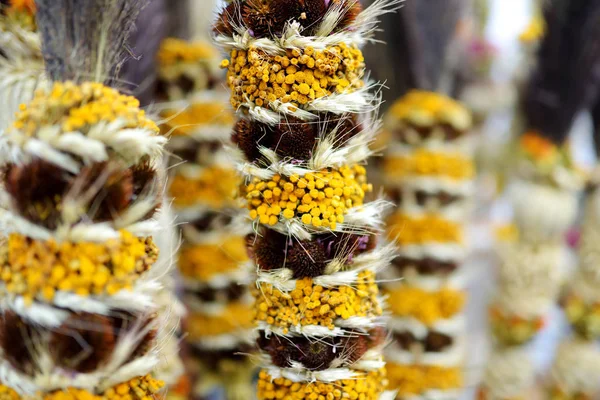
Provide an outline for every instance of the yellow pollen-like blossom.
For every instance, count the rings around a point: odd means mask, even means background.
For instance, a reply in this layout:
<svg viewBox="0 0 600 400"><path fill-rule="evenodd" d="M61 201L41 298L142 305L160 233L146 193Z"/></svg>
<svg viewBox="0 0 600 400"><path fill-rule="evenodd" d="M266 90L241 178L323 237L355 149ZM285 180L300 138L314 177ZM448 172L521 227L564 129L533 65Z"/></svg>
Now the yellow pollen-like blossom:
<svg viewBox="0 0 600 400"><path fill-rule="evenodd" d="M82 242L78 243L35 240L19 234L11 234L0 248L0 258L2 262L0 278L9 293L21 295L29 302L35 299L42 301L51 301L57 291L71 292L83 296L107 294L111 295L123 289L131 289L138 278L151 267L158 257L158 250L151 238L139 238L126 231L121 231L120 239L111 239L104 243Z"/></svg>
<svg viewBox="0 0 600 400"><path fill-rule="evenodd" d="M78 131L86 134L91 127L103 122L108 123L118 120L122 122L122 128L145 129L158 134L159 130L155 123L140 108L139 102L135 97L123 95L116 90L99 83L86 82L79 85L72 82L55 82L48 92L43 89L36 91L33 99L29 104L21 106L21 110L18 114L12 128L29 137L35 137L41 128L58 125L63 133Z"/></svg>
<svg viewBox="0 0 600 400"><path fill-rule="evenodd" d="M232 91L231 103L235 109L246 102L266 107L275 102L289 103L297 107L331 94L351 92L363 86L364 58L359 48L341 43L322 50L316 50L310 47L303 49L289 49L284 56L271 56L256 48L245 50L233 50L230 55L230 62L222 62L222 67L228 68L227 81Z"/></svg>
<svg viewBox="0 0 600 400"><path fill-rule="evenodd" d="M389 111L389 116L397 120L410 125L423 126L441 125L448 124L456 128L458 127L468 129L471 123L471 117L468 109L458 102L444 95L437 93L417 90L413 90L401 98L393 104Z"/></svg>
<svg viewBox="0 0 600 400"><path fill-rule="evenodd" d="M294 175L287 177L276 175L266 182L257 178L245 187L247 206L250 211L250 217L265 225L275 225L281 218L288 220L297 217L306 225L335 229L338 223L343 223L345 214L350 208L362 205L365 193L372 191L372 185L366 182L366 171L363 166L355 165L353 166L343 166L338 170L325 170L300 176Z"/></svg>
<svg viewBox="0 0 600 400"><path fill-rule="evenodd" d="M43 400L121 400L125 399L134 400L158 400L164 397L159 392L164 386L164 382L155 379L149 375L135 378L108 389L103 393L99 395L93 394L83 389L74 388L70 388L43 395Z"/></svg>
<svg viewBox="0 0 600 400"><path fill-rule="evenodd" d="M241 264L248 260L246 249L245 237L233 236L225 240L216 244L187 244L181 249L179 257L179 268L183 277L202 281L207 281L216 275L231 272L239 269Z"/></svg>
<svg viewBox="0 0 600 400"><path fill-rule="evenodd" d="M466 294L461 291L445 288L435 292L426 291L416 287L404 285L397 288L384 290L388 297L388 302L390 310L394 316L403 317L412 317L426 325L430 326L443 319L448 319L453 317L463 310L466 300Z"/></svg>
<svg viewBox="0 0 600 400"><path fill-rule="evenodd" d="M422 394L428 390L445 390L458 389L463 387L463 377L460 367L449 368L445 367L421 365L402 365L388 362L386 365L388 377L390 384L389 386L390 390L398 390L400 396L415 395Z"/></svg>
<svg viewBox="0 0 600 400"><path fill-rule="evenodd" d="M184 207L202 204L217 208L234 205L234 198L236 191L239 187L239 178L235 170L216 166L212 166L204 169L199 177L191 179L181 174L174 175L169 190L171 196L176 207Z"/></svg>
<svg viewBox="0 0 600 400"><path fill-rule="evenodd" d="M203 103L194 103L184 110L166 110L160 114L167 121L163 130L164 133L169 133L173 136L188 136L201 129L206 125L219 125L229 127L233 126L234 120L233 114L229 109L226 104L219 102L207 102Z"/></svg>
<svg viewBox="0 0 600 400"><path fill-rule="evenodd" d="M193 63L205 60L212 60L218 57L219 54L217 50L208 43L202 42L197 42L191 43L187 41L175 38L166 38L161 44L161 46L157 55L159 66L163 67L182 62L183 63Z"/></svg>
<svg viewBox="0 0 600 400"><path fill-rule="evenodd" d="M336 381L328 383L322 382L293 382L289 379L281 378L274 379L264 370L259 373L257 393L259 400L272 400L276 399L297 400L330 400L345 399L374 400L378 399L385 389L387 382L385 375L385 370L379 370L366 373L350 379Z"/></svg>
<svg viewBox="0 0 600 400"><path fill-rule="evenodd" d="M433 243L448 244L463 244L463 228L462 224L441 217L436 215L427 215L415 217L402 213L396 213L389 217L387 222L388 228L388 238L395 241L399 246L416 245L420 245Z"/></svg>
<svg viewBox="0 0 600 400"><path fill-rule="evenodd" d="M16 392L11 388L7 386L0 384L0 400L20 400L20 395Z"/></svg>
<svg viewBox="0 0 600 400"><path fill-rule="evenodd" d="M424 149L418 149L413 152L404 156L390 156L386 158L384 165L384 173L391 179L405 179L413 177L437 177L450 179L456 181L462 181L474 179L475 171L473 161L462 154L438 152Z"/></svg>
<svg viewBox="0 0 600 400"><path fill-rule="evenodd" d="M521 32L519 36L519 40L523 43L534 43L542 39L545 34L546 30L546 23L542 15L536 14L531 20L523 32Z"/></svg>
<svg viewBox="0 0 600 400"><path fill-rule="evenodd" d="M286 333L290 326L305 325L319 325L333 329L335 320L340 318L345 320L355 316L369 317L382 315L383 311L379 303L378 296L379 291L375 279L375 274L369 270L360 272L356 283L351 286L343 286L327 288L314 284L312 278L305 278L297 280L295 289L287 294L275 288L270 284L260 284L259 288L254 290L256 301L255 306L256 320L265 322L272 326L281 327Z"/></svg>
<svg viewBox="0 0 600 400"><path fill-rule="evenodd" d="M244 303L234 302L226 305L221 313L217 315L211 315L193 312L189 315L187 323L187 333L190 340L200 340L208 336L213 336L234 333L238 331L252 329L254 326L253 322L251 306Z"/></svg>

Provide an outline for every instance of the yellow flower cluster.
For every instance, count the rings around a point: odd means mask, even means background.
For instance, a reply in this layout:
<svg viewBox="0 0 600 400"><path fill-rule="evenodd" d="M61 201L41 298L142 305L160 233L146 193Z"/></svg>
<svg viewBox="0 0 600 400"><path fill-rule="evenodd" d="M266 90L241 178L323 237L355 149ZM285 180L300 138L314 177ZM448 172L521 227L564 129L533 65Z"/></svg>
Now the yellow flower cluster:
<svg viewBox="0 0 600 400"><path fill-rule="evenodd" d="M138 377L134 378L127 382L119 384L112 388L110 388L100 395L95 395L85 390L76 388L69 388L44 395L42 400L156 400L164 398L159 392L164 387L164 382L155 379L149 375Z"/></svg>
<svg viewBox="0 0 600 400"><path fill-rule="evenodd" d="M193 63L205 60L212 60L218 57L218 51L208 43L202 42L195 42L191 43L187 41L175 38L166 38L161 44L161 46L157 55L158 62L161 67L167 66L178 63Z"/></svg>
<svg viewBox="0 0 600 400"><path fill-rule="evenodd" d="M457 367L451 368L437 366L417 365L403 365L387 362L386 367L391 390L398 390L401 397L411 395L417 395L422 394L428 390L446 390L457 389L463 387L463 378L461 369Z"/></svg>
<svg viewBox="0 0 600 400"><path fill-rule="evenodd" d="M544 326L544 321L542 317L534 317L529 319L522 317L508 314L497 307L491 307L489 313L490 323L491 329L496 340L505 345L520 345L527 342L534 337L536 333L540 331Z"/></svg>
<svg viewBox="0 0 600 400"><path fill-rule="evenodd" d="M41 127L58 125L63 132L80 131L84 133L92 126L101 122L109 123L118 119L123 121L126 128L142 128L158 133L159 129L153 121L146 116L144 111L139 108L139 101L131 96L122 95L116 90L99 83L85 83L78 85L72 82L55 82L49 92L42 90L36 91L34 98L28 105L21 105L21 111L17 115L13 127L28 136L35 136Z"/></svg>
<svg viewBox="0 0 600 400"><path fill-rule="evenodd" d="M191 340L199 340L208 336L212 336L235 333L236 331L253 329L254 325L253 322L251 306L237 302L233 302L226 305L222 313L218 315L208 315L200 313L196 313L192 312L187 319L187 334Z"/></svg>
<svg viewBox="0 0 600 400"><path fill-rule="evenodd" d="M342 380L329 383L319 382L293 382L288 379L282 378L273 379L267 372L263 370L259 374L257 394L259 400L272 400L276 399L289 400L335 400L339 399L368 400L377 400L385 389L387 382L385 378L385 370L373 371L352 379Z"/></svg>
<svg viewBox="0 0 600 400"><path fill-rule="evenodd" d="M371 271L362 271L359 275L355 285L326 288L313 284L312 278L304 278L297 281L295 289L288 293L283 292L268 284L260 284L258 289L254 289L256 301L255 307L256 319L281 328L286 332L290 326L305 325L319 325L334 329L334 319L341 318L345 320L354 316L377 316L382 315L382 309L377 298L379 292L375 279L375 274Z"/></svg>
<svg viewBox="0 0 600 400"><path fill-rule="evenodd" d="M578 334L590 339L595 339L600 337L600 303L596 302L591 303L587 303L575 293L570 293L565 299L563 305L567 318Z"/></svg>
<svg viewBox="0 0 600 400"><path fill-rule="evenodd" d="M399 286L401 287L386 290L386 293L389 297L388 303L390 309L394 316L403 317L413 317L429 327L440 320L450 318L461 312L465 304L466 298L466 293L447 288L444 288L436 292L426 291L422 289L406 285Z"/></svg>
<svg viewBox="0 0 600 400"><path fill-rule="evenodd" d="M549 389L549 395L548 400L591 400L595 399L594 394L581 392L569 393L564 390L559 386L555 385Z"/></svg>
<svg viewBox="0 0 600 400"><path fill-rule="evenodd" d="M20 397L17 392L14 391L14 390L7 386L0 384L0 400L20 400Z"/></svg>
<svg viewBox="0 0 600 400"><path fill-rule="evenodd" d="M533 43L539 41L545 35L546 29L546 23L542 15L536 14L531 20L524 31L519 34L519 40L523 43Z"/></svg>
<svg viewBox="0 0 600 400"><path fill-rule="evenodd" d="M205 125L219 125L227 127L231 127L234 122L234 116L228 106L221 102L199 102L192 104L184 110L167 110L161 113L162 118L168 120L163 129L164 134L170 133L174 136L189 136Z"/></svg>
<svg viewBox="0 0 600 400"><path fill-rule="evenodd" d="M311 46L304 49L290 49L285 56L271 56L256 48L251 48L246 51L234 49L231 53L231 61L223 60L222 67L228 67L227 80L232 92L231 103L236 110L243 103L249 101L258 106L267 106L271 103L278 101L298 106L334 93L347 93L363 86L362 77L364 73L364 57L357 47L341 44L321 50L314 50Z"/></svg>
<svg viewBox="0 0 600 400"><path fill-rule="evenodd" d="M494 230L494 235L496 239L500 242L509 243L516 243L519 238L519 233L518 229L516 225L512 223L507 223L509 224L504 224L496 226Z"/></svg>
<svg viewBox="0 0 600 400"><path fill-rule="evenodd" d="M232 236L222 242L215 244L186 244L181 250L179 256L179 268L183 277L202 281L207 281L216 275L231 272L240 268L240 264L248 260L244 237Z"/></svg>
<svg viewBox="0 0 600 400"><path fill-rule="evenodd" d="M366 182L366 171L363 166L355 165L353 166L343 166L338 170L331 169L313 173L309 173L301 177L294 175L287 177L276 175L267 182L256 178L245 188L251 218L265 225L275 225L281 216L288 220L299 216L303 224L334 229L338 223L344 223L344 216L348 209L362 204L366 192L372 191L372 185Z"/></svg>
<svg viewBox="0 0 600 400"><path fill-rule="evenodd" d="M420 148L404 156L390 156L385 159L384 164L384 173L389 177L395 179L406 179L412 177L435 177L446 178L458 181L470 180L474 178L475 173L473 161L458 153L452 154L432 151Z"/></svg>
<svg viewBox="0 0 600 400"><path fill-rule="evenodd" d="M468 109L458 102L448 97L438 93L417 90L413 90L394 103L390 109L389 113L394 119L418 126L427 126L448 124L456 128L468 129L470 125L471 117ZM468 121L465 128L458 121Z"/></svg>
<svg viewBox="0 0 600 400"><path fill-rule="evenodd" d="M194 179L188 178L180 174L175 175L171 182L169 189L170 196L173 196L173 202L176 207L187 207L197 205L204 205L219 208L234 204L234 196L239 187L240 180L235 170L216 166L212 166L204 169L199 177Z"/></svg>
<svg viewBox="0 0 600 400"><path fill-rule="evenodd" d="M58 243L53 240L44 241L36 240L17 234L11 234L4 245L0 248L0 259L2 263L0 278L5 285L8 292L23 296L28 303L35 299L49 301L53 299L57 290L75 293L81 296L98 295L106 294L111 295L123 289L130 289L142 273L148 270L158 257L158 250L151 238L139 238L126 231L121 231L121 237L102 243L74 243L68 242Z"/></svg>
<svg viewBox="0 0 600 400"><path fill-rule="evenodd" d="M459 244L463 243L463 228L462 224L442 218L442 217L432 214L416 217L401 213L395 213L387 220L388 230L388 236L390 240L394 240L400 245L417 245L430 243Z"/></svg>

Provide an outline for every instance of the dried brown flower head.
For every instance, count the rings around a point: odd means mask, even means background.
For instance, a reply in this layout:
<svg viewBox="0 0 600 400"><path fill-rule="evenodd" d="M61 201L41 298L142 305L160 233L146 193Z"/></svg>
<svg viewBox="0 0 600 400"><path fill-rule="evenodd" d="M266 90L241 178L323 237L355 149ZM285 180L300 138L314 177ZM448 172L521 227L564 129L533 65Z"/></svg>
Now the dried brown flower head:
<svg viewBox="0 0 600 400"><path fill-rule="evenodd" d="M86 313L73 314L57 329L50 333L49 347L56 365L66 369L84 373L92 372L108 360L111 356L116 344L116 339L112 321L109 317Z"/></svg>

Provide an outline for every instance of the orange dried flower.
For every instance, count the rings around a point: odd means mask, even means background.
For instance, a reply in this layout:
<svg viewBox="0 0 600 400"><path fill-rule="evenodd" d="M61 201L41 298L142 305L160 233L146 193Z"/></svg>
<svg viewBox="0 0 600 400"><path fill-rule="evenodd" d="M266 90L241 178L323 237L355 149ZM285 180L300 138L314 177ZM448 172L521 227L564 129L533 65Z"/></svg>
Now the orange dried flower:
<svg viewBox="0 0 600 400"><path fill-rule="evenodd" d="M33 0L9 0L10 8L10 10L21 11L23 11L33 15L34 13L35 15L36 8L35 1Z"/></svg>
<svg viewBox="0 0 600 400"><path fill-rule="evenodd" d="M556 145L536 132L531 131L524 134L520 140L520 146L527 154L536 160L540 161L546 159L556 156L558 150Z"/></svg>

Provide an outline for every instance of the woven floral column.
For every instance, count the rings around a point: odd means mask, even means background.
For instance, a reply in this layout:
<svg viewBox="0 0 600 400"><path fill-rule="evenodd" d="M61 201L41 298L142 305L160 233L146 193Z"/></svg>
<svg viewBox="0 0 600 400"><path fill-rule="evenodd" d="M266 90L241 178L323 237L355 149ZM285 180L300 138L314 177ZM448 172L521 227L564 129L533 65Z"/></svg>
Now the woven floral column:
<svg viewBox="0 0 600 400"><path fill-rule="evenodd" d="M226 94L217 92L222 82L219 66L220 58L218 52L207 43L186 41L171 38L164 42L159 53L159 98L173 102L161 113L166 122L164 129L170 136L169 150L171 154L172 174L169 191L181 230L183 242L179 250L178 263L183 285L183 299L188 311L185 327L186 353L190 371L194 375L193 396L203 398L223 386L227 399L245 399L252 389L254 366L246 355L251 351L255 336L252 321L252 299L247 287L250 272L244 236L252 230L244 222L235 195L241 181L224 145L228 143L234 121L233 115L229 108Z"/></svg>
<svg viewBox="0 0 600 400"><path fill-rule="evenodd" d="M510 187L514 209L515 230L498 243L497 252L499 260L497 288L490 305L489 322L494 348L483 381L480 395L482 399L509 399L521 396L532 396L535 388L536 370L526 347L546 325L549 312L555 304L563 277L564 247L564 237L577 212L577 192L583 182L582 177L570 157L568 148L561 148L539 135L532 132L522 135L516 147L514 169L519 174L514 176Z"/></svg>
<svg viewBox="0 0 600 400"><path fill-rule="evenodd" d="M155 218L163 183L159 168L164 138L160 136L158 127L140 110L138 101L92 79L104 82L122 56L122 46L140 6L137 2L38 1L37 5L37 23L42 39L47 74L54 82L48 89L38 91L30 103L22 106L13 124L5 133L8 156L2 159L5 172L3 183L10 198L10 207L1 214L3 228L8 236L1 246L2 273L0 277L2 318L0 322L0 375L3 396L15 399L87 399L126 398L137 399L162 398L162 382L152 375L167 356L163 345L168 336L169 315L159 301L164 291L160 280L167 272L168 264L156 263L158 250L151 236L159 228Z"/></svg>
<svg viewBox="0 0 600 400"><path fill-rule="evenodd" d="M598 244L600 216L599 210L600 200L600 193L598 189L597 177L594 177L587 194L586 202L581 230L581 237L579 247L579 266L567 285L561 297L561 302L567 318L572 328L572 335L564 340L559 346L551 373L548 397L553 400L576 399L591 399L598 394L600 387L600 382L597 377L600 366L600 349L596 340L600 337L600 327L598 323L600 316L600 296L598 290L600 283L600 274L598 252Z"/></svg>
<svg viewBox="0 0 600 400"><path fill-rule="evenodd" d="M473 188L474 168L472 157L471 116L462 105L440 94L422 91L411 91L392 106L386 118L386 128L392 136L386 152L384 168L386 189L390 197L398 206L388 220L388 238L396 241L400 252L386 278L385 292L389 297L391 316L390 328L395 342L386 349L390 387L399 390L398 399L425 398L437 395L458 397L464 385L463 372L465 360L465 319L463 313L466 297L464 290L465 278L461 268L468 251L464 233Z"/></svg>
<svg viewBox="0 0 600 400"><path fill-rule="evenodd" d="M240 196L245 202L254 232L248 239L248 248L256 268L254 319L258 327L261 367L257 391L258 399L294 398L299 399L324 398L339 399L346 398L383 399L387 381L381 352L385 337L382 327L383 308L374 274L387 265L393 253L393 247L377 245L376 237L381 227L380 214L385 203L366 200L371 187L367 181L363 164L371 153L368 146L379 126L366 116L379 105L372 86L364 83L365 67L360 47L367 41L375 26L377 17L395 7L396 1L378 1L364 11L357 1L294 1L274 0L270 1L235 1L225 8L215 26L215 38L231 55L222 65L228 69L227 82L232 92L231 102L239 117L233 136L240 158L238 167L245 177Z"/></svg>

